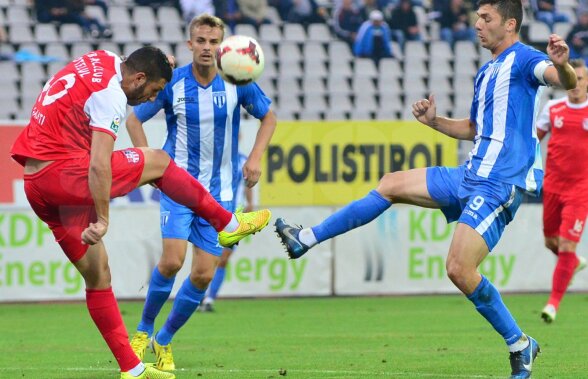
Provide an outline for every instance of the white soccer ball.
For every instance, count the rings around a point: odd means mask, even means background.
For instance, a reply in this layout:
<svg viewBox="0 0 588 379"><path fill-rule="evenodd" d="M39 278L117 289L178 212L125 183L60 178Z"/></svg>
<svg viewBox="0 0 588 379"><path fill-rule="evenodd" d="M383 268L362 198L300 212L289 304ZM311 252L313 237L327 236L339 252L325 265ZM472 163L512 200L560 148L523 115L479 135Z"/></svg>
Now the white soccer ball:
<svg viewBox="0 0 588 379"><path fill-rule="evenodd" d="M241 35L235 35L227 38L221 43L216 52L216 62L219 73L224 80L235 85L245 85L255 81L261 76L264 68L264 54L258 42L254 39L250 37Z"/></svg>

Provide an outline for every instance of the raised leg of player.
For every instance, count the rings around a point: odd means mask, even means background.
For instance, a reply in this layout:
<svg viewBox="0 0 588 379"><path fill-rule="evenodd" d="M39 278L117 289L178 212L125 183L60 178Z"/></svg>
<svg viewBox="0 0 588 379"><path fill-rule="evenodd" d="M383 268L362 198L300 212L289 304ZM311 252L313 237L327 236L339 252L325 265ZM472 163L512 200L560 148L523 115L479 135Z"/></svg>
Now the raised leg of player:
<svg viewBox="0 0 588 379"><path fill-rule="evenodd" d="M146 148L140 148L143 152L145 160L145 164L139 185L153 182L159 189L176 202L188 207L201 217L205 219L219 232L229 226L234 230L238 227L238 223L232 213L223 208L205 188L193 177L185 170L177 166L165 151ZM233 225L228 225L231 221Z"/></svg>
<svg viewBox="0 0 588 379"><path fill-rule="evenodd" d="M104 243L101 241L89 247L85 255L78 261L73 263L84 279L86 286L86 302L90 315L117 361L122 372L136 371L137 377L144 369L142 363L134 353L129 343L127 332L111 287L111 275Z"/></svg>

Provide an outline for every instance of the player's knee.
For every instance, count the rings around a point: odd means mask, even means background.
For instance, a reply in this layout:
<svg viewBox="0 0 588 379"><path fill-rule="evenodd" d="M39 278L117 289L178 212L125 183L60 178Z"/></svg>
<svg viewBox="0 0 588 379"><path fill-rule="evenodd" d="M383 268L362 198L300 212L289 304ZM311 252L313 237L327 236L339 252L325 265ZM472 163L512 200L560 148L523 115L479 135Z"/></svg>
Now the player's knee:
<svg viewBox="0 0 588 379"><path fill-rule="evenodd" d="M183 266L183 261L179 258L175 257L173 258L167 258L159 262L158 267L159 272L166 278L170 278L176 275Z"/></svg>
<svg viewBox="0 0 588 379"><path fill-rule="evenodd" d="M402 183L402 172L393 172L386 174L381 178L377 187L376 191L386 198L392 201L398 196L399 190L399 184Z"/></svg>
<svg viewBox="0 0 588 379"><path fill-rule="evenodd" d="M145 159L145 166L152 170L157 172L161 174L165 171L169 164L171 157L163 150L159 149L143 148L143 151Z"/></svg>
<svg viewBox="0 0 588 379"><path fill-rule="evenodd" d="M558 250L558 242L556 238L546 238L544 242L545 242L546 249L547 248L554 253L557 254Z"/></svg>
<svg viewBox="0 0 588 379"><path fill-rule="evenodd" d="M210 272L206 271L208 272L195 272L191 273L190 279L193 284L198 288L203 289L207 288L209 284L212 280L214 275L214 272Z"/></svg>
<svg viewBox="0 0 588 379"><path fill-rule="evenodd" d="M557 250L561 252L575 252L577 243L573 241L567 239L561 238L557 246Z"/></svg>

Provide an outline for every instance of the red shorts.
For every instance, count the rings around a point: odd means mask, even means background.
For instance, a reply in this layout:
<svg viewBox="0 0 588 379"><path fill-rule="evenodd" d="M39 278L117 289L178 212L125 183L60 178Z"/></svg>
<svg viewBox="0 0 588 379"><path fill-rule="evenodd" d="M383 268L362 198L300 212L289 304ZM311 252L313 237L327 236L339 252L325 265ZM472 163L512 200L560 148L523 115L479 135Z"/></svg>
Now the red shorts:
<svg viewBox="0 0 588 379"><path fill-rule="evenodd" d="M555 237L559 236L575 242L579 242L584 228L585 219L588 214L588 205L586 199L575 196L557 194L548 192L543 192L543 202L544 206L543 213L544 237Z"/></svg>
<svg viewBox="0 0 588 379"><path fill-rule="evenodd" d="M61 247L70 261L75 262L82 258L87 251L88 245L82 244L81 235L83 231L89 224L97 220L94 204L89 188L88 179L88 173L90 156L80 158L56 161L35 174L24 176L24 187L27 198L33 209L40 219L47 223ZM126 149L113 152L111 160L112 176L111 198L122 196L136 188L142 175L144 164L143 152L139 149Z"/></svg>

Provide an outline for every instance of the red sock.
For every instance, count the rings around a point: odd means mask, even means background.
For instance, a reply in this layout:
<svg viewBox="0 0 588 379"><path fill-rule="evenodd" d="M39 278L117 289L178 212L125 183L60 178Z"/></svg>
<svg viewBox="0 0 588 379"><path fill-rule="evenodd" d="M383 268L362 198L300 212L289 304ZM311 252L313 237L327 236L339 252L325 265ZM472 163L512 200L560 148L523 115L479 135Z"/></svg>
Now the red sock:
<svg viewBox="0 0 588 379"><path fill-rule="evenodd" d="M558 260L553 275L552 291L548 303L553 305L557 309L562 299L573 276L575 270L579 262L575 252L568 252L560 251L558 255Z"/></svg>
<svg viewBox="0 0 588 379"><path fill-rule="evenodd" d="M185 170L177 166L172 159L169 164L162 177L158 179L154 182L160 190L176 202L188 207L198 215L206 220L218 231L222 231L228 224L232 217L232 213L224 209L200 183Z"/></svg>
<svg viewBox="0 0 588 379"><path fill-rule="evenodd" d="M126 329L124 324L115 298L111 288L103 290L86 289L86 301L89 312L93 320L120 366L121 372L129 371L140 363L140 361L131 348Z"/></svg>

